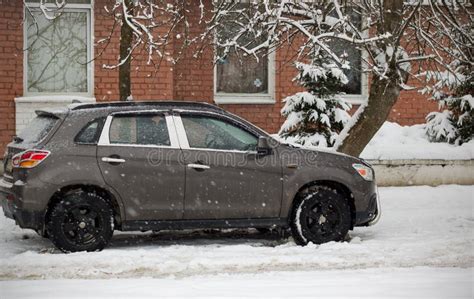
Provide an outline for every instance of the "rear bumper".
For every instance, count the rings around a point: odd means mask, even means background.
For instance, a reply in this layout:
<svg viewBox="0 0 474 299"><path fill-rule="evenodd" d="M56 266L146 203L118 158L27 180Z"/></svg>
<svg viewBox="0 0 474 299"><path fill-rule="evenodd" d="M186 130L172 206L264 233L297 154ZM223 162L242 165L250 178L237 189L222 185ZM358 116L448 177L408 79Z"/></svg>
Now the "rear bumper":
<svg viewBox="0 0 474 299"><path fill-rule="evenodd" d="M16 224L23 228L28 228L36 230L42 229L43 225L43 213L40 211L33 211L27 210L19 206L18 195L15 191L13 184L5 181L4 179L0 179L0 202L4 215L9 218L15 220Z"/></svg>

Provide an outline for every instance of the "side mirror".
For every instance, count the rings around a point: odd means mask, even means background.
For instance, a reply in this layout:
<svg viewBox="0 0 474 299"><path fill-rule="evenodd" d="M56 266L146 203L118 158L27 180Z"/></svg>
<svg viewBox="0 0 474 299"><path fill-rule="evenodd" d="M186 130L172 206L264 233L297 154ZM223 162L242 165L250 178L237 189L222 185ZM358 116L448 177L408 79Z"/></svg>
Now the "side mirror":
<svg viewBox="0 0 474 299"><path fill-rule="evenodd" d="M270 144L270 138L266 136L260 136L258 140L257 147L257 153L260 155L267 155L272 153L272 148Z"/></svg>

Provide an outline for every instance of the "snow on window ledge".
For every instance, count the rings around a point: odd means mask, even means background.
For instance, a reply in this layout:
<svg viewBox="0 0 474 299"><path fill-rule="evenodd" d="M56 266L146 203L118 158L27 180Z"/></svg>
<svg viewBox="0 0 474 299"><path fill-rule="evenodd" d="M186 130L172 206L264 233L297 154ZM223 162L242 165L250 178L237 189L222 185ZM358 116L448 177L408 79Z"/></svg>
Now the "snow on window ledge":
<svg viewBox="0 0 474 299"><path fill-rule="evenodd" d="M349 94L351 95L342 95L341 97L347 102L353 105L357 105L365 103L368 101L368 97L369 96L361 94L363 95Z"/></svg>
<svg viewBox="0 0 474 299"><path fill-rule="evenodd" d="M227 94L219 93L214 95L214 102L217 104L274 104L276 103L275 99L271 96L267 94L241 94L237 93L233 94Z"/></svg>
<svg viewBox="0 0 474 299"><path fill-rule="evenodd" d="M43 95L39 96L33 96L15 97L15 103L67 103L71 103L74 101L78 101L82 103L95 103L96 101L95 97L91 97L75 95Z"/></svg>
<svg viewBox="0 0 474 299"><path fill-rule="evenodd" d="M241 94L237 93L233 94L219 93L214 95L214 102L217 104L276 104L276 99L268 94ZM368 96L364 94L360 95L352 94L347 95L342 95L343 99L349 103L355 105L359 105L367 102Z"/></svg>

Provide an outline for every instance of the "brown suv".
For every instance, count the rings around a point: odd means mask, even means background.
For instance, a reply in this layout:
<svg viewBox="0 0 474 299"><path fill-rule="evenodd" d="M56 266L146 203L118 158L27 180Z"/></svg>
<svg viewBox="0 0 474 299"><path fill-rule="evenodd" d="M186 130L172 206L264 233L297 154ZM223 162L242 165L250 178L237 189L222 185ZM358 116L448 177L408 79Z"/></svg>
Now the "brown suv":
<svg viewBox="0 0 474 299"><path fill-rule="evenodd" d="M246 121L213 105L193 102L118 102L95 104L77 104L64 109L37 111L37 116L24 131L9 144L5 154L3 178L0 182L0 198L4 213L8 217L13 218L20 227L33 229L50 239L57 248L66 252L102 250L111 238L114 230L135 231L170 229L219 228L290 228L296 242L302 244L343 240L349 230L356 226L369 225L378 221L380 210L373 168L363 160L345 155L301 148L278 142L265 132Z"/></svg>

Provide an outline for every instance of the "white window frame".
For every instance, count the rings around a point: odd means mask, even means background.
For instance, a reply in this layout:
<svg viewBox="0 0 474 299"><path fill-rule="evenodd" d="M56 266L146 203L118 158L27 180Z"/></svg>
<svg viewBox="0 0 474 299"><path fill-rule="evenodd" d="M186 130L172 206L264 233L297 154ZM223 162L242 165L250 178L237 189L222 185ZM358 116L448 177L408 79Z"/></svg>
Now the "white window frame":
<svg viewBox="0 0 474 299"><path fill-rule="evenodd" d="M273 104L276 102L275 99L275 51L271 51L265 58L268 60L267 67L268 93L227 93L217 92L217 64L214 65L214 102L217 104Z"/></svg>
<svg viewBox="0 0 474 299"><path fill-rule="evenodd" d="M346 94L341 96L345 101L353 105L359 105L367 103L369 95L369 77L368 72L364 71L368 66L367 62L366 62L369 58L369 53L364 49L360 49L361 61L361 65L359 66L361 70L361 87L360 94ZM369 37L369 29L362 30L362 37L367 38ZM361 16L363 22L367 19L363 17L365 16Z"/></svg>
<svg viewBox="0 0 474 299"><path fill-rule="evenodd" d="M28 12L25 6L23 9L25 23L23 25L23 46L24 50L23 63L23 93L25 97L43 96L52 95L74 95L88 97L93 97L94 89L94 63L92 60L94 48L94 19L93 15L94 11L94 0L91 0L91 4L66 4L62 11L71 12L86 12L87 18L87 29L88 37L87 41L88 45L87 54L87 92L31 92L28 91L28 45L27 36L28 26L26 19ZM35 10L35 11L40 9L40 3L29 2L26 0L25 3L29 8ZM52 9L57 8L54 4L46 4L45 7Z"/></svg>
<svg viewBox="0 0 474 299"><path fill-rule="evenodd" d="M368 77L368 73L362 70L361 74L361 93L359 94L349 94L341 95L342 98L347 102L354 105L359 105L367 102L368 100L369 90ZM360 51L361 53L361 70L366 69L367 65L366 61L369 57L367 52L364 48Z"/></svg>

